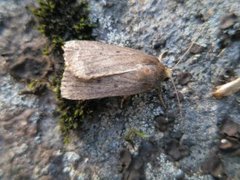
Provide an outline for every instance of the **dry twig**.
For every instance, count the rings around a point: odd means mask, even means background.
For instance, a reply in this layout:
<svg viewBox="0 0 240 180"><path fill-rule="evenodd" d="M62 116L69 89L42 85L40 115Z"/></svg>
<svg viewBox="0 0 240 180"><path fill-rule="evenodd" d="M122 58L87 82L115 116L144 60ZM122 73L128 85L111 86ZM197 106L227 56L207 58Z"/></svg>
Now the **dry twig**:
<svg viewBox="0 0 240 180"><path fill-rule="evenodd" d="M240 77L230 82L220 86L217 86L215 91L212 94L214 97L219 99L224 97L227 96L231 95L239 91L240 89Z"/></svg>

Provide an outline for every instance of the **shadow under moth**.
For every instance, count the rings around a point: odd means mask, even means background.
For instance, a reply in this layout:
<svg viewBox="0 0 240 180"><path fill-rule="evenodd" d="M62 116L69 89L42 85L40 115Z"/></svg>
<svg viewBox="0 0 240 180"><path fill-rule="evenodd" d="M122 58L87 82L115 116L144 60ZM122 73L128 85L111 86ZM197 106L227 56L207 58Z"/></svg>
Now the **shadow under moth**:
<svg viewBox="0 0 240 180"><path fill-rule="evenodd" d="M61 84L61 94L63 98L74 100L84 100L101 98L115 96L126 96L140 93L148 91L154 88L158 88L163 81L171 76L171 70L164 66L157 57L145 54L141 51L119 46L106 44L94 41L87 41L73 40L65 43L63 48L64 52L65 68Z"/></svg>

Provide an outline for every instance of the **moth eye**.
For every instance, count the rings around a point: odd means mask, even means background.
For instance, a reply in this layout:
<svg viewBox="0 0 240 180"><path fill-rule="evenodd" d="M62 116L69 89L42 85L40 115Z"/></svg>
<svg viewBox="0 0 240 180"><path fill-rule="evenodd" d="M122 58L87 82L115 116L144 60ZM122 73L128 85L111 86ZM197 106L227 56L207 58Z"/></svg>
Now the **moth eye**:
<svg viewBox="0 0 240 180"><path fill-rule="evenodd" d="M114 84L114 87L117 88L119 86L116 84Z"/></svg>
<svg viewBox="0 0 240 180"><path fill-rule="evenodd" d="M101 83L101 79L97 79L96 81L97 83Z"/></svg>
<svg viewBox="0 0 240 180"><path fill-rule="evenodd" d="M116 51L116 53L120 53L120 51Z"/></svg>
<svg viewBox="0 0 240 180"><path fill-rule="evenodd" d="M170 78L169 77L165 77L164 76L163 81L168 81Z"/></svg>

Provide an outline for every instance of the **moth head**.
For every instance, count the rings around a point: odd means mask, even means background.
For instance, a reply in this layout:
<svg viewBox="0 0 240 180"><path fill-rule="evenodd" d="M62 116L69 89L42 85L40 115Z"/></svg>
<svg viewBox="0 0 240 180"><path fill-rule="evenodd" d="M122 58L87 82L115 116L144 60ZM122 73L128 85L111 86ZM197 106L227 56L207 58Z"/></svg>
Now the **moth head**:
<svg viewBox="0 0 240 180"><path fill-rule="evenodd" d="M158 67L158 72L157 70L158 74L158 79L161 81L166 81L172 78L172 69L169 68L160 63L159 64L157 67Z"/></svg>
<svg viewBox="0 0 240 180"><path fill-rule="evenodd" d="M165 81L171 78L172 78L172 69L165 67L164 72L165 77L163 77L164 79L163 80Z"/></svg>
<svg viewBox="0 0 240 180"><path fill-rule="evenodd" d="M163 73L161 75L161 80L165 81L169 79L171 79L172 75L172 69L165 67L167 66L162 65L162 60L167 54L167 52L165 51L159 55L158 60L160 64L159 65L161 70L163 67Z"/></svg>

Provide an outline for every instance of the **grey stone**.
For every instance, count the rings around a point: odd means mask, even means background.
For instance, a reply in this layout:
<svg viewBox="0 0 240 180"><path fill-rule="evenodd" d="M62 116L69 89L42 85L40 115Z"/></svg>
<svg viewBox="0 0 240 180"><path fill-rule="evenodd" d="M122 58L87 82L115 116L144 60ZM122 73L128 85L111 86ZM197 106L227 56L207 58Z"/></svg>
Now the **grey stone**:
<svg viewBox="0 0 240 180"><path fill-rule="evenodd" d="M28 149L28 145L24 143L24 144L21 145L17 147L16 146L14 151L16 155L21 155L25 153Z"/></svg>
<svg viewBox="0 0 240 180"><path fill-rule="evenodd" d="M1 168L0 170L0 178L2 178L4 174L3 170Z"/></svg>
<svg viewBox="0 0 240 180"><path fill-rule="evenodd" d="M80 158L80 157L77 153L73 152L66 152L63 156L63 162L65 163L65 167L66 166L70 164L75 164Z"/></svg>

